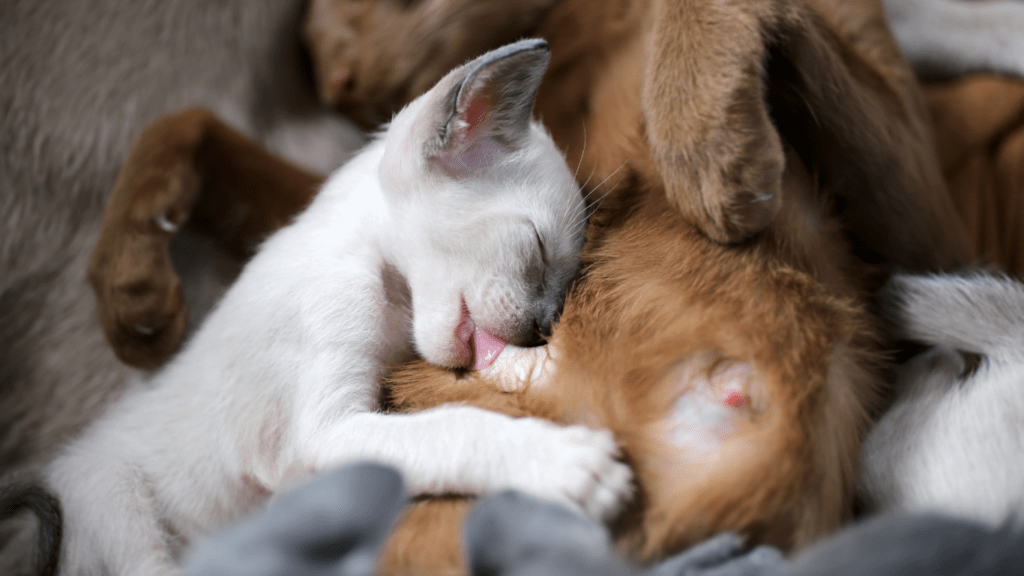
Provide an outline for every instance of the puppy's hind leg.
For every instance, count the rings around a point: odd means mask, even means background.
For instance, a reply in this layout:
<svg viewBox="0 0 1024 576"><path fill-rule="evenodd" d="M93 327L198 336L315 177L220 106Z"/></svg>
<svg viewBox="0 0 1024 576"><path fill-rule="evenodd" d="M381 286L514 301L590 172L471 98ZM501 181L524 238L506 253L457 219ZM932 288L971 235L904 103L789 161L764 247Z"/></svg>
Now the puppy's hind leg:
<svg viewBox="0 0 1024 576"><path fill-rule="evenodd" d="M122 167L103 213L102 227L89 263L88 279L96 295L101 328L119 359L132 366L151 369L162 365L176 351L185 335L188 312L179 278L170 261L170 246L179 229L191 219L208 227L240 256L303 209L317 190L322 179L277 157L229 126L208 110L196 108L158 118L139 135Z"/></svg>

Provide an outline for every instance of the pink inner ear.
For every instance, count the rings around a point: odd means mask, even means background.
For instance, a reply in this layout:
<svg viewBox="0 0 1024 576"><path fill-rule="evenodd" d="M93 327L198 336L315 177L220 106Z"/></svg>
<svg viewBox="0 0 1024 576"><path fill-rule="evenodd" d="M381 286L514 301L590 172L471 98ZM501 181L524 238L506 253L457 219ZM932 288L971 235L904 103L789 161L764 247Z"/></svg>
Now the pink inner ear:
<svg viewBox="0 0 1024 576"><path fill-rule="evenodd" d="M487 119L493 107L492 106L491 98L485 93L480 93L471 98L465 109L463 116L464 120L468 127L466 136L470 138L474 137L476 133Z"/></svg>
<svg viewBox="0 0 1024 576"><path fill-rule="evenodd" d="M488 125L493 111L492 97L485 91L480 91L469 99L457 122L461 129L454 131L453 138L449 148L439 156L440 163L448 174L455 178L465 177L485 167L496 163L507 149L490 137L490 129Z"/></svg>

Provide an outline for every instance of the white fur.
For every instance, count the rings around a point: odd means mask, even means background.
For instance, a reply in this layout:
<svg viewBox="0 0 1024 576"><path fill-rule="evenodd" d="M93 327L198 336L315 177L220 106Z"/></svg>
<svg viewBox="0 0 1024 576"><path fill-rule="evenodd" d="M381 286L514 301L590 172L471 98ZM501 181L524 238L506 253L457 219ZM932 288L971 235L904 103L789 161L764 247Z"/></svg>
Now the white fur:
<svg viewBox="0 0 1024 576"><path fill-rule="evenodd" d="M540 316L548 315L576 271L582 240L582 199L570 172L550 138L537 123L526 122L519 146L510 148L457 125L448 145L436 143L436 131L445 126L453 86L464 77L469 99L476 84L499 83L480 62L502 65L525 53L528 67L534 45L489 62L487 55L455 71L400 113L386 132L330 178L309 208L294 223L269 238L181 354L148 384L131 390L48 467L47 482L62 501L65 523L61 567L62 574L177 574L181 552L190 541L236 519L300 477L356 460L373 459L401 469L411 493L485 493L512 487L577 506L600 518L612 513L629 491L629 469L616 460L617 448L609 433L526 418L517 419L467 406L446 406L416 414L388 415L377 412L378 383L390 360L404 356L411 344L429 361L448 366L466 366L466 344L456 337L463 299L476 325L511 342L526 338ZM481 138L488 147L488 163L450 172L460 155L473 154L478 141L460 142L460 134Z"/></svg>
<svg viewBox="0 0 1024 576"><path fill-rule="evenodd" d="M1024 3L1017 0L981 1L949 0L885 0L883 4L893 34L902 50L917 72L950 76L980 71L1000 72L1024 77Z"/></svg>
<svg viewBox="0 0 1024 576"><path fill-rule="evenodd" d="M1024 511L1024 286L1012 280L979 275L971 277L940 276L926 277L899 276L894 279L886 293L906 337L938 346L916 357L900 368L897 384L902 395L871 432L864 445L864 466L860 488L871 506L883 510L936 510L997 524ZM981 364L973 374L964 376L965 361L957 349L984 355Z"/></svg>

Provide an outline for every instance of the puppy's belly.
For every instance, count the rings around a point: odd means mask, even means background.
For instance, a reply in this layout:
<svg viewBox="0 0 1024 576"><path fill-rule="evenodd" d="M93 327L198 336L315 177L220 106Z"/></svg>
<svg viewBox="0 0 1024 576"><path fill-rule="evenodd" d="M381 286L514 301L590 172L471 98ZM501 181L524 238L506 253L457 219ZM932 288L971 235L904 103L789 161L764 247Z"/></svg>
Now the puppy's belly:
<svg viewBox="0 0 1024 576"><path fill-rule="evenodd" d="M763 384L756 368L750 364L723 358L716 352L702 351L687 356L671 369L663 384L672 387L667 396L675 399L657 424L660 429L660 436L696 458L708 457L727 439L736 433L742 422L752 422L763 408ZM496 361L480 373L497 381L503 390L510 392L522 390L528 385L532 387L548 387L557 362L557 351L554 345L526 348L511 346L506 347Z"/></svg>
<svg viewBox="0 0 1024 576"><path fill-rule="evenodd" d="M701 351L684 358L666 377L664 385L675 387L676 399L658 423L662 437L696 459L709 457L745 423L753 421L762 409L763 385L755 367L750 364L723 358L715 352Z"/></svg>

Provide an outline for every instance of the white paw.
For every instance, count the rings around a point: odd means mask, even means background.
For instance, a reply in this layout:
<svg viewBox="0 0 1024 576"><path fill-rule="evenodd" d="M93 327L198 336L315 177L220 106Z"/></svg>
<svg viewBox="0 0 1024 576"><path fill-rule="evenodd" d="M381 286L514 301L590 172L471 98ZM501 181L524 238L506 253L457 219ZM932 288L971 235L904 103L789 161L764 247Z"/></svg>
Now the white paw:
<svg viewBox="0 0 1024 576"><path fill-rule="evenodd" d="M618 460L620 452L611 433L606 430L595 430L582 426L563 427L547 421L524 417L519 423L529 431L522 439L526 441L523 460L509 462L509 487L543 498L568 505L597 520L604 521L613 517L633 495L632 472L627 465Z"/></svg>

